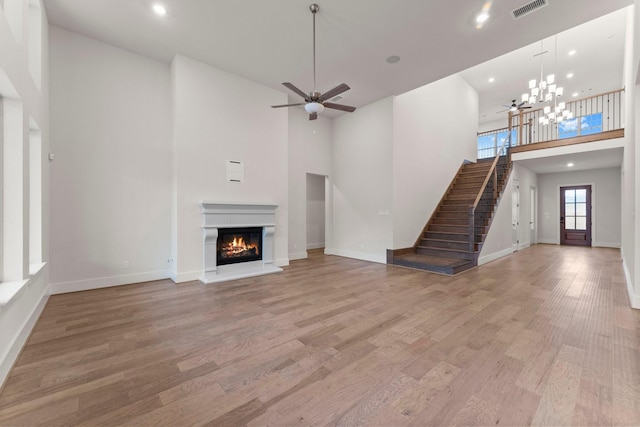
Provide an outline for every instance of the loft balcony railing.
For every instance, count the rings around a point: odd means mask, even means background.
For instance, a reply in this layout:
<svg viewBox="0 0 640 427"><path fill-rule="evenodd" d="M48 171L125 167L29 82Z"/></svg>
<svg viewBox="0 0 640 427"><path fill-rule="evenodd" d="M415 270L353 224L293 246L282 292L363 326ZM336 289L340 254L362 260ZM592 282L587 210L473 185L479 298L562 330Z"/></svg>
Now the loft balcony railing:
<svg viewBox="0 0 640 427"><path fill-rule="evenodd" d="M499 147L511 136L511 147L523 146L532 144L531 149L538 143L575 138L576 143L585 142L583 136L592 135L603 134L608 135L613 131L624 129L624 88L578 100L565 102L565 108L573 113L574 118L556 123L544 124L540 123L540 117L544 117L544 112L542 108L533 110L521 110L515 114L509 112L508 127L478 133L478 159L494 157Z"/></svg>

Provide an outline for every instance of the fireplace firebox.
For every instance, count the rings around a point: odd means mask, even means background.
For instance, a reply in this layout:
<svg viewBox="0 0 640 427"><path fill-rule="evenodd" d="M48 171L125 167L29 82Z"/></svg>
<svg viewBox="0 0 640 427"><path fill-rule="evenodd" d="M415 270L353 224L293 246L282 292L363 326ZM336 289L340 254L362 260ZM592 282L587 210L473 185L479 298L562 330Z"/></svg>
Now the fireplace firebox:
<svg viewBox="0 0 640 427"><path fill-rule="evenodd" d="M262 227L246 227L242 228L221 228L218 231L217 248L217 265L223 265L262 260Z"/></svg>

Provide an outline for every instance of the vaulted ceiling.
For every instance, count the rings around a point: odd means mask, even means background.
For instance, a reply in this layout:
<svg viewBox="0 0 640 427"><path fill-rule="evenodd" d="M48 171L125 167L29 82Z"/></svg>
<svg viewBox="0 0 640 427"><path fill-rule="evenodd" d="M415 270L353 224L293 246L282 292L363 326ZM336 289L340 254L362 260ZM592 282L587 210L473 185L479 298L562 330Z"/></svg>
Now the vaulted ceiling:
<svg viewBox="0 0 640 427"><path fill-rule="evenodd" d="M545 39L545 51L555 40L549 37L632 4L634 0L547 0L548 5L517 20L513 18L512 11L525 4L527 0L378 0L316 0L320 7L317 17L317 82L319 91L325 91L343 82L351 85L342 102L359 107L389 96L399 94L521 48L520 59L497 59L495 64L467 71L462 74L480 93L481 120L493 120L496 109L525 90L527 81L539 74L539 61L523 60L540 50L540 40ZM312 84L312 16L308 8L313 0L157 0L169 10L166 17L158 17L151 12L152 0L43 0L50 23L107 43L168 63L178 53L287 93L281 83L288 80L305 91L310 91ZM587 53L597 45L599 52L621 54L621 44L610 50L609 45L622 42L624 35L619 26L620 17L586 30L571 39L558 38L558 63L563 61L561 50L574 45L584 63L575 66L576 90L588 90L607 70L608 57L588 60ZM473 20L485 3L490 5L490 18L479 30ZM390 65L386 60L392 54L401 57L399 62ZM595 31L599 34L597 41L586 41ZM496 80L492 86L487 85L487 79L493 76ZM547 54L545 60L551 61L555 54ZM329 117L342 113L331 111Z"/></svg>

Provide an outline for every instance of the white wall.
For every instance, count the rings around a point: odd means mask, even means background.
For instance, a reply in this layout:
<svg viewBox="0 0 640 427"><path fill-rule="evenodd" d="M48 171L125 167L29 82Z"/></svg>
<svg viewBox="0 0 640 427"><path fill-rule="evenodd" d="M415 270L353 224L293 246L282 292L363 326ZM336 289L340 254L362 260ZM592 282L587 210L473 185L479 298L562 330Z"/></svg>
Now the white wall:
<svg viewBox="0 0 640 427"><path fill-rule="evenodd" d="M536 242L531 242L530 222L531 218L531 206L530 187L539 187L538 175L514 161L512 171L495 213L493 221L481 250L478 262L481 265L512 253L514 245L512 219L512 208L514 179L518 181L520 189L519 197L520 201L519 220L516 233L518 242L518 249L523 249Z"/></svg>
<svg viewBox="0 0 640 427"><path fill-rule="evenodd" d="M16 106L20 118L18 123L4 123L5 117L0 114L0 164L3 193L15 190L20 192L20 205L10 206L0 202L0 221L4 221L3 214L8 212L17 218L21 229L18 234L20 241L14 245L2 236L2 246L19 248L21 256L16 260L20 264L16 270L24 274L15 282L0 282L0 389L36 321L48 298L49 266L49 247L48 243L49 223L49 163L46 159L50 149L49 118L49 68L48 21L44 10L39 2L37 7L29 13L29 0L11 2L10 10L0 9L0 97ZM40 158L41 172L42 210L41 239L40 244L43 264L29 266L30 196L30 130L33 126L38 128L41 144ZM4 137L3 125L9 125L17 129L20 140L14 141L17 146L22 145L21 160L17 173L9 183L4 175L5 163L13 160L4 156L4 145L7 141ZM0 273L9 266L0 265Z"/></svg>
<svg viewBox="0 0 640 427"><path fill-rule="evenodd" d="M500 114L496 114L496 119L487 122L479 123L478 126L478 132L485 132L508 127L508 114L509 113L505 112Z"/></svg>
<svg viewBox="0 0 640 427"><path fill-rule="evenodd" d="M640 0L636 0L627 18L625 46L625 58L623 82L625 89L625 105L626 119L624 124L625 128L625 142L621 181L622 195L622 226L625 231L622 236L622 251L623 264L629 297L632 307L640 309L640 251L637 247L640 243L640 227L636 226L637 219L636 215L640 212L640 175L637 171L640 166L640 151L636 147L638 136L637 126L640 121L640 44L637 40L640 23Z"/></svg>
<svg viewBox="0 0 640 427"><path fill-rule="evenodd" d="M288 178L289 192L289 214L288 247L290 260L307 258L307 243L314 243L308 241L307 228L307 173L331 177L331 137L332 121L320 115L317 120L310 121L305 111L298 108L289 108L288 136L289 140L289 174Z"/></svg>
<svg viewBox="0 0 640 427"><path fill-rule="evenodd" d="M560 186L592 185L592 246L615 247L621 247L621 212L620 167L603 169L547 174L538 175L539 195L539 242L543 243L560 244L560 231L559 227L560 215Z"/></svg>
<svg viewBox="0 0 640 427"><path fill-rule="evenodd" d="M276 265L288 265L288 150L288 109L271 109L270 105L287 103L285 94L180 55L173 59L172 68L173 137L175 186L177 192L175 211L177 223L173 253L178 255L172 276L178 282L199 279L203 269L202 219L198 203L202 201L219 202L277 203L274 261ZM243 183L226 182L226 160L244 161L245 178Z"/></svg>
<svg viewBox="0 0 640 427"><path fill-rule="evenodd" d="M307 244L307 249L316 249L325 247L325 212L326 208L325 197L325 176L313 174L307 174L306 208L307 216L306 224Z"/></svg>
<svg viewBox="0 0 640 427"><path fill-rule="evenodd" d="M56 156L51 165L51 280L53 292L64 292L150 280L168 277L170 252L171 162L171 139L170 70L168 65L56 27L51 27L51 127L52 149Z"/></svg>
<svg viewBox="0 0 640 427"><path fill-rule="evenodd" d="M462 77L454 75L417 89L395 97L393 106L393 247L387 247L396 249L413 246L420 233L464 160L476 161L477 155L477 138L478 94Z"/></svg>
<svg viewBox="0 0 640 427"><path fill-rule="evenodd" d="M332 192L333 242L327 242L326 252L344 256L385 263L387 249L391 248L393 243L392 199L393 183L392 159L393 151L393 98L387 98L361 108L350 114L345 114L335 119L333 125L333 183Z"/></svg>

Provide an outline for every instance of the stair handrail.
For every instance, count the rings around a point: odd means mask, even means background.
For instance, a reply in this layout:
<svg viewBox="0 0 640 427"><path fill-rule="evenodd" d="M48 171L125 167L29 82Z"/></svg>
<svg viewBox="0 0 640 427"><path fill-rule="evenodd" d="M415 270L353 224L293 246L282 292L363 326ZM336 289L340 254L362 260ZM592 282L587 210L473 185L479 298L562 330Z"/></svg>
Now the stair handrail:
<svg viewBox="0 0 640 427"><path fill-rule="evenodd" d="M496 155L491 167L488 172L486 177L474 202L469 208L469 224L470 228L469 239L469 251L474 253L475 245L475 210L477 207L488 184L490 178L493 177L493 199L497 198L497 164L500 158L500 155L506 147L510 146L511 140L511 132L501 147L496 153Z"/></svg>

